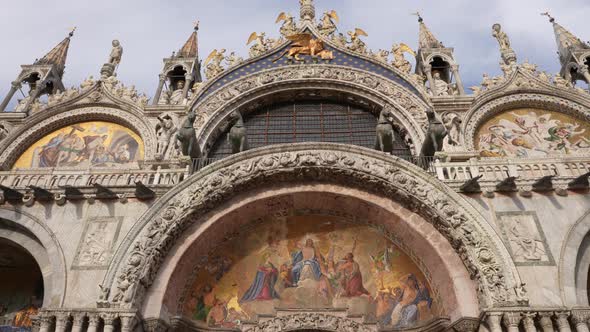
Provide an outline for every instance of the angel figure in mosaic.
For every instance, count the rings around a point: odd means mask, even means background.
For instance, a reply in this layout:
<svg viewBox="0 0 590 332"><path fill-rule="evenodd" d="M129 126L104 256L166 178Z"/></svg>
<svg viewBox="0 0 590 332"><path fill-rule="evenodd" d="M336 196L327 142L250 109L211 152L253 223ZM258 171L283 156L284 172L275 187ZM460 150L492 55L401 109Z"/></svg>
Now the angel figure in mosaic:
<svg viewBox="0 0 590 332"><path fill-rule="evenodd" d="M253 32L250 36L247 42L247 46L254 42L257 42L250 48L249 55L251 58L259 56L267 50L267 47L265 38L266 34L263 32L259 34L255 32Z"/></svg>
<svg viewBox="0 0 590 332"><path fill-rule="evenodd" d="M355 28L355 30L354 31L350 31L347 33L351 40L349 45L347 47L352 51L359 53L366 53L366 45L360 38L360 36L368 36L368 34L363 30L359 28Z"/></svg>
<svg viewBox="0 0 590 332"><path fill-rule="evenodd" d="M281 27L280 30L281 35L285 36L286 37L291 35L297 33L297 28L293 16L287 13L283 12L281 12L277 18L275 22L276 23L283 22Z"/></svg>
<svg viewBox="0 0 590 332"><path fill-rule="evenodd" d="M394 57L392 63L393 66L398 69L405 73L409 73L411 70L411 66L410 62L405 59L404 53L408 53L412 55L412 56L416 56L416 54L408 45L404 43L394 44L391 51Z"/></svg>
<svg viewBox="0 0 590 332"><path fill-rule="evenodd" d="M205 67L205 74L207 79L211 79L215 77L225 70L222 65L222 63L225 58L225 54L226 50L224 49L219 50L215 49L210 54L206 59L204 63Z"/></svg>
<svg viewBox="0 0 590 332"><path fill-rule="evenodd" d="M319 25L318 24L318 29L320 33L326 36L330 36L334 34L334 33L337 29L336 25L339 21L339 18L336 12L337 11L332 10L331 11L325 12Z"/></svg>

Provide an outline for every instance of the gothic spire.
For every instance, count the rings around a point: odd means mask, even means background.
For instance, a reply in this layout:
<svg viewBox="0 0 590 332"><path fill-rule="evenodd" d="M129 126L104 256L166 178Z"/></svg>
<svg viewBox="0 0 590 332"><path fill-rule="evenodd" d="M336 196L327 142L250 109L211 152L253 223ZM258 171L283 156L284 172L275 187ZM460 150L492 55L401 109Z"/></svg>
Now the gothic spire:
<svg viewBox="0 0 590 332"><path fill-rule="evenodd" d="M197 21L194 26L194 30L188 39L178 53L178 57L187 58L194 58L198 57L198 36L199 22Z"/></svg>
<svg viewBox="0 0 590 332"><path fill-rule="evenodd" d="M565 59L568 55L570 50L579 49L590 49L590 45L586 44L572 33L556 22L554 17L553 17L547 12L541 14L548 17L550 22L553 24L554 32L559 53L561 60Z"/></svg>
<svg viewBox="0 0 590 332"><path fill-rule="evenodd" d="M419 28L419 49L434 48L444 48L444 46L434 35L430 30L424 23L423 19L418 12L416 15L418 16Z"/></svg>
<svg viewBox="0 0 590 332"><path fill-rule="evenodd" d="M75 27L69 34L66 38L57 45L43 57L35 62L35 64L42 65L55 65L58 73L60 77L63 76L66 60L71 38L74 35Z"/></svg>

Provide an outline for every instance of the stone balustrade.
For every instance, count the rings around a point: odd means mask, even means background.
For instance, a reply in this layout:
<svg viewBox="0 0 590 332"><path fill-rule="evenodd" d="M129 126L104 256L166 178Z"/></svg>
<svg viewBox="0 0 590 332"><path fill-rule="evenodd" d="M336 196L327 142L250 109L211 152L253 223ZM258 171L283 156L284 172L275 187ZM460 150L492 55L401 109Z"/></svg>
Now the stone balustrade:
<svg viewBox="0 0 590 332"><path fill-rule="evenodd" d="M134 186L136 182L140 182L145 185L154 186L173 186L179 183L189 175L189 167L178 169L165 169L159 168L155 170L127 169L101 169L75 170L44 168L15 170L4 172L0 172L0 185L16 189L25 189L31 186L40 187L48 190L57 189L61 189L68 186L75 187L88 187L98 184L107 187Z"/></svg>
<svg viewBox="0 0 590 332"><path fill-rule="evenodd" d="M516 332L520 331L531 332L539 331L546 332L551 332L555 331L564 332L589 332L590 308L574 308L570 309L560 308L543 308L539 309L527 308L522 308L518 310L511 308L507 308L503 310L488 311L483 314L481 323L491 332Z"/></svg>
<svg viewBox="0 0 590 332"><path fill-rule="evenodd" d="M564 157L529 159L487 158L474 158L464 162L451 162L435 161L434 166L436 177L459 191L461 186L470 180L475 180L480 183L482 188L494 191L499 183L511 178L515 180L515 184L530 191L535 184L543 178L548 179L555 183L554 188L547 189L568 189L569 184L578 178L586 176L590 171L590 156L564 156Z"/></svg>

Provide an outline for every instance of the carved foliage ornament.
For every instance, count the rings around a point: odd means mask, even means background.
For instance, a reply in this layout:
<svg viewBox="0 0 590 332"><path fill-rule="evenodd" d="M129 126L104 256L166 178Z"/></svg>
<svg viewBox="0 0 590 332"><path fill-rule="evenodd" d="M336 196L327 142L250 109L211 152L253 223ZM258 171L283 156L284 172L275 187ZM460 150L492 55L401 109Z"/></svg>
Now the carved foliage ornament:
<svg viewBox="0 0 590 332"><path fill-rule="evenodd" d="M474 217L461 207L461 203L453 198L454 193L439 188L416 168L395 158L387 159L373 151L361 148L352 148L356 153L350 152L351 147L335 144L323 144L324 150L318 150L316 144L277 145L266 155L254 150L222 161L216 171L193 175L193 181L187 181L176 191L168 194L170 201L165 207L158 207L159 216L148 214L144 217L146 221L130 250L121 251L113 266L119 266L112 301L122 307L140 306L146 290L152 283L166 254L179 236L194 220L236 194L275 181L289 182L296 181L312 181L320 178L377 192L397 200L429 221L446 237L462 259L469 272L478 280L482 306L513 304L515 295L508 283L514 283L511 267L505 267L506 261L495 248L490 237ZM130 253L121 261L125 252Z"/></svg>
<svg viewBox="0 0 590 332"><path fill-rule="evenodd" d="M294 331L304 329L318 329L326 331L351 332L365 332L374 331L374 330L352 320L326 314L308 313L304 313L274 318L263 323L256 327L245 330L247 332L266 332L289 331Z"/></svg>
<svg viewBox="0 0 590 332"><path fill-rule="evenodd" d="M203 137L207 138L216 130L222 119L227 118L235 108L232 104L267 87L290 81L297 82L320 82L328 87L330 81L334 82L344 90L344 85L356 84L377 93L391 105L401 112L399 120L410 133L415 142L420 142L427 125L425 110L429 107L419 97L396 83L374 74L364 71L342 66L321 64L322 65L290 66L259 72L228 84L203 100L193 107L202 116L194 123L201 142Z"/></svg>

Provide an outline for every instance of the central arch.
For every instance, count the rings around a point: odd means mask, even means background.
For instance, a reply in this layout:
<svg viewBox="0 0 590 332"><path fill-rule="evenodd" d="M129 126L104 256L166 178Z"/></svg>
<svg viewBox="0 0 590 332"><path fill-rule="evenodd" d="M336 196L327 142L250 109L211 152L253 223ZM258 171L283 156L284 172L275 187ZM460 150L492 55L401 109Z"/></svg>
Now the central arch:
<svg viewBox="0 0 590 332"><path fill-rule="evenodd" d="M135 225L117 250L102 285L110 285L110 296L104 296L114 305L124 307L141 307L148 292L173 246L182 235L206 215L237 195L272 183L295 184L321 183L339 185L362 190L388 198L420 216L444 236L478 284L480 306L486 308L510 305L516 302L514 287L521 281L507 251L499 237L482 215L460 196L419 168L399 159L365 148L336 144L293 144L248 151L228 158L204 168L161 198Z"/></svg>

